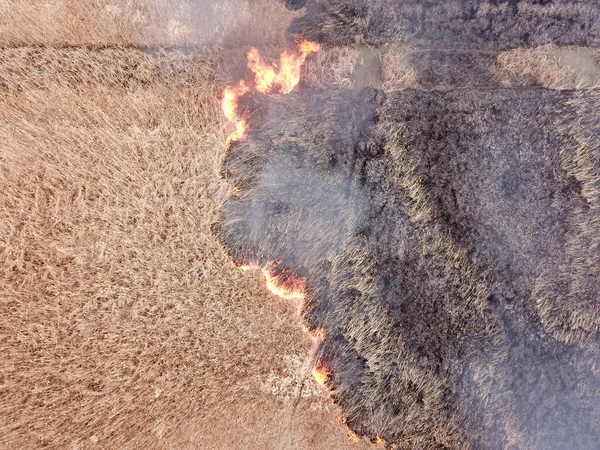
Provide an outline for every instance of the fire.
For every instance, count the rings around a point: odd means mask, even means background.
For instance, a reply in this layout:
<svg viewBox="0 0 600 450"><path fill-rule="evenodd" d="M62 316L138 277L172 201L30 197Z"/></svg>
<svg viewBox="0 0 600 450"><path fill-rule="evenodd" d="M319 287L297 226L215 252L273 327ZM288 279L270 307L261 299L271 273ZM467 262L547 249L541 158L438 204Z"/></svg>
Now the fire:
<svg viewBox="0 0 600 450"><path fill-rule="evenodd" d="M244 80L241 80L237 86L227 87L224 92L222 103L222 109L227 119L236 125L236 130L228 137L227 146L231 142L243 139L245 136L246 121L238 117L237 107L238 105L238 98L248 92L248 88L245 84Z"/></svg>
<svg viewBox="0 0 600 450"><path fill-rule="evenodd" d="M282 271L276 276L268 266L262 267L261 270L266 280L266 287L274 294L285 299L304 299L305 297L304 291L305 279L296 277L291 271L287 270ZM260 266L253 264L245 264L237 265L233 264L242 271L247 271L260 268ZM322 330L316 330L318 335L323 334Z"/></svg>
<svg viewBox="0 0 600 450"><path fill-rule="evenodd" d="M256 48L252 47L251 48L247 55L248 61L248 66L255 75L255 84L257 91L264 93L269 92L278 77L278 76L274 68L263 62L259 52Z"/></svg>
<svg viewBox="0 0 600 450"><path fill-rule="evenodd" d="M293 53L286 51L280 56L279 66L279 70L265 63L262 59L257 49L252 47L248 53L248 66L255 75L255 83L257 91L264 93L270 92L275 86L279 87L280 94L289 94L300 81L300 76L301 68L305 61L307 56L320 50L320 44L308 41L301 41L298 45L298 53Z"/></svg>
<svg viewBox="0 0 600 450"><path fill-rule="evenodd" d="M325 385L326 382L330 374L329 370L325 364L321 364L321 365L313 367L312 371L312 375L316 382L321 385Z"/></svg>
<svg viewBox="0 0 600 450"><path fill-rule="evenodd" d="M258 50L252 46L247 55L248 66L255 75L255 84L256 90L262 93L268 93L277 85L282 94L290 93L299 82L301 69L308 55L320 51L320 44L304 40L298 43L298 53L291 53L286 51L281 55L278 70L264 62ZM235 124L235 131L227 138L227 145L234 141L243 140L246 136L247 121L239 116L237 111L238 99L249 91L243 79L235 86L226 88L223 95L222 108L224 114L229 121Z"/></svg>
<svg viewBox="0 0 600 450"><path fill-rule="evenodd" d="M378 436L376 438L375 444L378 445L383 445L384 442L382 438Z"/></svg>
<svg viewBox="0 0 600 450"><path fill-rule="evenodd" d="M290 274L273 275L269 269L263 268L262 271L265 277L267 288L274 294L285 299L305 299L304 291L304 280L296 278Z"/></svg>
<svg viewBox="0 0 600 450"><path fill-rule="evenodd" d="M353 442L358 443L360 442L360 438L358 436L354 431L350 430L348 430L347 433L347 435Z"/></svg>

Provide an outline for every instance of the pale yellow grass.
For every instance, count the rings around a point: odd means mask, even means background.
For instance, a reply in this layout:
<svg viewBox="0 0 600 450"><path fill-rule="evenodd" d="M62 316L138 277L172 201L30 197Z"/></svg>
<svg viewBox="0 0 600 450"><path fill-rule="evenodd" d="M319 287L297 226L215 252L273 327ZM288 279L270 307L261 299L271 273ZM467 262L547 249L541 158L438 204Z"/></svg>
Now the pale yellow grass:
<svg viewBox="0 0 600 450"><path fill-rule="evenodd" d="M271 42L279 39L289 20L290 15L277 0L116 0L0 0L0 44L5 45L67 45L76 46L87 45L100 46L105 45L168 46L203 46L227 37L241 43L254 41Z"/></svg>
<svg viewBox="0 0 600 450"><path fill-rule="evenodd" d="M400 90L417 86L417 73L410 62L412 49L402 46L389 46L382 51L381 60L381 73L382 81L386 90Z"/></svg>
<svg viewBox="0 0 600 450"><path fill-rule="evenodd" d="M0 449L56 448L155 449L345 449L366 447L351 443L337 420L339 411L328 403L327 394L310 380L310 359L314 342L300 330L295 305L268 294L260 272L243 273L234 268L209 231L229 187L217 177L229 129L219 110L223 45L243 47L244 29L259 39L255 24L266 23L266 45L275 48L282 39L284 9L275 2L257 2L255 11L247 2L205 2L231 11L219 19L221 24L240 17L236 34L223 36L204 52L127 48L131 44L173 44L162 21L145 35L147 28L131 18L137 2L0 1L0 142L0 306ZM101 13L109 5L125 9L117 21L106 21ZM203 44L192 35L176 44ZM117 43L118 48L89 47Z"/></svg>
<svg viewBox="0 0 600 450"><path fill-rule="evenodd" d="M553 45L545 45L536 48L516 49L503 52L496 57L493 67L502 82L506 85L528 85L535 84L552 89L596 89L600 87L600 54L597 49L578 47L557 47Z"/></svg>
<svg viewBox="0 0 600 450"><path fill-rule="evenodd" d="M346 89L354 87L355 83L353 77L359 54L359 52L356 48L348 47L335 47L331 48L325 48L316 54L305 64L301 79L309 86L315 88L333 88Z"/></svg>

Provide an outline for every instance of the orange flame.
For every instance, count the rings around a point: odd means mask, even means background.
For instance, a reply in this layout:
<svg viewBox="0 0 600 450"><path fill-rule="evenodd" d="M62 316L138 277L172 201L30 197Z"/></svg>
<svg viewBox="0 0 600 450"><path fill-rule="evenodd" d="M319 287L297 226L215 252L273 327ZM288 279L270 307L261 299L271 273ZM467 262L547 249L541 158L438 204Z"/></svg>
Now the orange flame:
<svg viewBox="0 0 600 450"><path fill-rule="evenodd" d="M224 92L222 103L222 109L227 119L236 125L236 130L227 138L227 146L231 142L243 139L245 136L246 121L238 117L237 109L238 103L238 98L248 92L248 88L245 84L244 80L241 80L237 86L227 87Z"/></svg>
<svg viewBox="0 0 600 450"><path fill-rule="evenodd" d="M287 52L283 53L280 58L279 71L265 63L257 49L252 46L248 54L248 66L255 75L255 85L257 90L262 93L269 93L275 86L279 86L279 91L284 94L291 92L300 80L301 68L307 56L320 50L320 44L304 40L298 43L298 50L299 54ZM223 95L222 110L229 121L235 124L235 131L227 138L227 145L234 141L243 140L246 136L246 129L247 123L245 119L239 117L237 112L238 98L250 91L242 79L238 85L226 88Z"/></svg>
<svg viewBox="0 0 600 450"><path fill-rule="evenodd" d="M267 269L261 269L266 279L267 288L274 294L285 299L305 299L304 291L304 279L298 279L292 276L287 276L285 280L283 280L281 275L274 275Z"/></svg>
<svg viewBox="0 0 600 450"><path fill-rule="evenodd" d="M323 385L324 386L327 380L330 375L330 373L326 365L325 364L321 364L321 365L313 367L312 371L312 375L315 380L319 385Z"/></svg>
<svg viewBox="0 0 600 450"><path fill-rule="evenodd" d="M290 93L299 82L300 78L301 68L309 54L320 51L320 44L308 41L301 41L298 45L299 54L286 52L281 55L278 72L273 67L265 63L262 59L257 49L252 47L248 53L248 66L255 75L255 81L256 89L262 93L267 93L271 91L274 86L278 86L281 93L284 94Z"/></svg>
<svg viewBox="0 0 600 450"><path fill-rule="evenodd" d="M360 438L358 436L354 431L350 430L348 430L347 433L347 435L353 442L358 443L360 442Z"/></svg>
<svg viewBox="0 0 600 450"><path fill-rule="evenodd" d="M382 445L384 442L382 438L378 436L376 438L375 444L378 445Z"/></svg>
<svg viewBox="0 0 600 450"><path fill-rule="evenodd" d="M252 47L251 48L247 55L248 61L248 66L255 75L255 85L258 92L265 93L271 90L278 77L274 68L264 63L259 52L256 48Z"/></svg>

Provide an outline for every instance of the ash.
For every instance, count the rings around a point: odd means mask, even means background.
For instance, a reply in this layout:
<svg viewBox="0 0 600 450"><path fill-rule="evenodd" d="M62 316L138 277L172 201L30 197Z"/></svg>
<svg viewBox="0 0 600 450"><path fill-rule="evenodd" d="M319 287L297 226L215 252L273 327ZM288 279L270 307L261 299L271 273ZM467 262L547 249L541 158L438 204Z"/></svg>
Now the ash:
<svg viewBox="0 0 600 450"><path fill-rule="evenodd" d="M313 89L303 86L290 96L247 94L239 105L248 122L248 139L232 144L223 168L237 192L226 204L215 230L236 264L273 262L306 280L307 301L301 318L311 330L323 329L325 337L316 354L316 363L326 365L331 374L326 383L352 431L374 441L380 436L389 448L487 448L595 449L600 441L600 278L600 151L599 144L600 94L596 91L555 91L536 87L504 88L487 67L495 51L544 43L598 45L600 24L597 4L576 2L444 2L444 6L422 7L421 2L363 1L312 2L289 31L328 45L347 45L360 39L375 46L403 41L422 49L413 64L421 82L418 89ZM478 47L484 56L471 58Z"/></svg>

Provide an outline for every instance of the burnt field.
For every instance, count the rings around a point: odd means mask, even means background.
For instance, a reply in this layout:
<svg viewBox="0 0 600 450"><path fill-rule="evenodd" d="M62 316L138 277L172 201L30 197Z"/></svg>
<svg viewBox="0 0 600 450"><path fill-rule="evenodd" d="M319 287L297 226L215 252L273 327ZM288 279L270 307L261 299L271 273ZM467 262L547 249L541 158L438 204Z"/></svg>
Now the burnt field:
<svg viewBox="0 0 600 450"><path fill-rule="evenodd" d="M504 64L499 52L543 44L597 46L598 5L572 2L458 2L426 7L414 2L333 2L309 2L304 16L294 20L287 34L317 40L327 53L339 45L350 46L360 55L350 86L305 84L290 95L249 93L240 98L238 113L248 121L247 139L231 143L221 173L236 190L224 204L222 215L213 228L236 264L266 266L284 287L303 279L305 296L300 319L313 334L322 337L313 362L352 431L374 442L383 440L389 448L595 448L600 438L599 375L599 277L599 93L595 90L549 90L531 77L508 81L497 66ZM411 46L399 59L410 66L410 77L401 66L388 66L399 45Z"/></svg>

